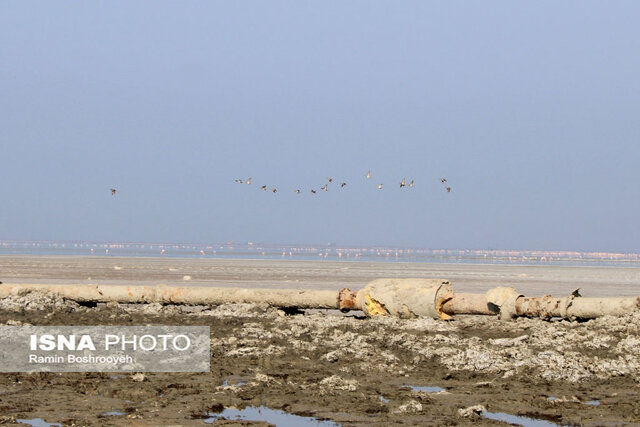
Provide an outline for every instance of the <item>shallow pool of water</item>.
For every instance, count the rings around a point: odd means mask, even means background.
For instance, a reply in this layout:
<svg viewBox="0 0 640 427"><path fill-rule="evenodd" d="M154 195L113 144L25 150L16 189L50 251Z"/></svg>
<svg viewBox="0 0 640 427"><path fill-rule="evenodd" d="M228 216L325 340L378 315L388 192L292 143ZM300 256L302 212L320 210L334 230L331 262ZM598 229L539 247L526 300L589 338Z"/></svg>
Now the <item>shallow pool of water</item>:
<svg viewBox="0 0 640 427"><path fill-rule="evenodd" d="M16 419L17 423L25 424L29 425L33 427L62 427L62 424L58 423L49 423L40 418L36 418L34 419Z"/></svg>
<svg viewBox="0 0 640 427"><path fill-rule="evenodd" d="M229 379L225 379L222 384L222 387L226 387L230 386L229 381ZM235 384L231 384L239 387L249 383L241 381L240 381Z"/></svg>
<svg viewBox="0 0 640 427"><path fill-rule="evenodd" d="M518 416L510 414L504 413L494 413L486 411L482 414L485 418L494 420L501 421L514 425L518 425L526 427L555 427L560 425L549 421L536 419L522 416Z"/></svg>
<svg viewBox="0 0 640 427"><path fill-rule="evenodd" d="M378 395L378 399L384 403L389 403L389 399L384 398L382 395Z"/></svg>
<svg viewBox="0 0 640 427"><path fill-rule="evenodd" d="M593 406L597 406L601 405L601 402L598 400L589 400L591 401L582 402L583 404ZM554 396L550 396L549 395L548 400L552 402L558 400L558 398ZM574 401L577 402L579 401Z"/></svg>
<svg viewBox="0 0 640 427"><path fill-rule="evenodd" d="M110 411L108 412L102 413L101 416L121 416L126 415L126 412L114 411Z"/></svg>
<svg viewBox="0 0 640 427"><path fill-rule="evenodd" d="M221 413L208 413L211 417L204 420L205 423L211 424L215 421L222 418L230 420L262 421L272 423L279 427L300 426L309 426L336 427L341 425L331 421L325 421L310 417L304 417L290 414L280 410L275 410L262 406L260 407L248 407L241 410L226 408Z"/></svg>
<svg viewBox="0 0 640 427"><path fill-rule="evenodd" d="M406 385L406 384L401 387L404 387L409 388L413 391L420 392L437 393L446 391L446 389L441 387L435 386L418 386Z"/></svg>

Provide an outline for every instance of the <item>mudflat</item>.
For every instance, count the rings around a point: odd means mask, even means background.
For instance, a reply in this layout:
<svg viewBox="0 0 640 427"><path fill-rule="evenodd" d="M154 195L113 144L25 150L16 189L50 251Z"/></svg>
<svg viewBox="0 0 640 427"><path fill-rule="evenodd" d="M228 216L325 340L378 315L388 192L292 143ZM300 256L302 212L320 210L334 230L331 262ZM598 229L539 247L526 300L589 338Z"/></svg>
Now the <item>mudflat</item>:
<svg viewBox="0 0 640 427"><path fill-rule="evenodd" d="M456 292L484 292L496 286L512 286L526 296L552 295L563 296L580 287L582 296L640 296L640 268L630 267L470 264L440 264L405 262L322 261L227 259L205 258L199 259L179 258L79 257L57 256L0 256L0 281L7 283L55 283L172 284L241 287L320 289L339 289L346 287L356 290L362 288L371 280L381 278L440 278L450 280Z"/></svg>
<svg viewBox="0 0 640 427"><path fill-rule="evenodd" d="M0 375L0 423L39 419L64 425L244 425L259 424L259 419L278 424L271 410L300 417L280 425L297 425L305 419L325 420L327 425L505 425L504 421L520 423L547 421L549 425L616 425L640 423L640 313L576 322L519 318L510 322L482 316L459 316L448 322L430 319L365 318L358 312L345 314L326 310L286 311L259 304L232 304L192 307L167 305L101 304L91 308L53 295L32 292L0 299L0 325L208 325L211 331L211 371L206 373L12 373ZM482 292L496 285L512 285L526 295L552 294L561 296L580 286L584 295L633 295L640 278L638 270L629 268L506 266L245 260L24 257L0 257L0 280L6 283L156 283L200 285L338 289L345 286L358 289L372 279L383 277L440 277L450 279L457 292ZM229 408L257 408L246 421L230 421Z"/></svg>

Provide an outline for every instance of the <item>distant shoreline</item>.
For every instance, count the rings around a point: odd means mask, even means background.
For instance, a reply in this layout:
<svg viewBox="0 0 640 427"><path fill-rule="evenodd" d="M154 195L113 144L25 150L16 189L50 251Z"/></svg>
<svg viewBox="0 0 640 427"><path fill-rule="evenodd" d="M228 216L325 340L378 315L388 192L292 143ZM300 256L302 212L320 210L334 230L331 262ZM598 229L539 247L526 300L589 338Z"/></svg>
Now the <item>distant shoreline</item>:
<svg viewBox="0 0 640 427"><path fill-rule="evenodd" d="M456 292L482 293L497 286L512 286L524 295L535 296L550 294L565 296L580 288L583 296L636 296L640 287L640 266L556 265L544 265L414 262L347 261L332 259L246 259L213 257L191 258L181 257L79 256L8 255L0 255L0 281L6 284L27 283L39 283L87 285L103 284L144 285L166 284L171 285L264 288L321 289L339 290L344 287L360 289L372 280L380 278L436 278L450 280Z"/></svg>
<svg viewBox="0 0 640 427"><path fill-rule="evenodd" d="M408 248L376 246L365 247L334 245L310 245L270 244L247 242L238 243L234 242L201 244L187 243L108 242L0 240L0 255L95 256L112 256L147 258L167 257L174 258L266 259L327 260L350 261L427 263L533 265L625 266L640 266L640 254L631 253L523 250L501 250Z"/></svg>

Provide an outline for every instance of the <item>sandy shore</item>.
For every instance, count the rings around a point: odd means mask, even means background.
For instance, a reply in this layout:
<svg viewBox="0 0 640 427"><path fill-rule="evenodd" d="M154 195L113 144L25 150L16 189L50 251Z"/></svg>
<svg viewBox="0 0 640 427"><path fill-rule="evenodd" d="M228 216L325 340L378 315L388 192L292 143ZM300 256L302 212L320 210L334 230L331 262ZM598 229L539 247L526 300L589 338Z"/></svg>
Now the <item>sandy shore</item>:
<svg viewBox="0 0 640 427"><path fill-rule="evenodd" d="M520 292L529 296L548 294L563 296L580 287L583 296L632 296L640 294L640 268L614 267L552 266L412 263L269 260L191 259L179 258L135 258L43 256L0 256L0 281L7 283L60 283L171 284L274 288L339 289L346 286L354 290L360 289L373 279L410 277L450 279L456 292L483 292L495 286L513 286Z"/></svg>

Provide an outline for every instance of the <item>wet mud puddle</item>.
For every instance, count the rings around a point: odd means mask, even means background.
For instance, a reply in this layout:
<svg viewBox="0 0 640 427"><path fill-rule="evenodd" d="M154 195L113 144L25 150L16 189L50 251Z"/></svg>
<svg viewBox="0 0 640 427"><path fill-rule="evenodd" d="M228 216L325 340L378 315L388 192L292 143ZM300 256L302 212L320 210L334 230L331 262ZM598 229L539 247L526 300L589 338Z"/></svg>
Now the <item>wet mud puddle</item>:
<svg viewBox="0 0 640 427"><path fill-rule="evenodd" d="M511 425L517 425L525 427L555 427L560 425L549 421L541 420L522 416L518 416L510 414L504 413L496 413L485 411L481 414L485 418L498 421L502 421L510 424Z"/></svg>
<svg viewBox="0 0 640 427"><path fill-rule="evenodd" d="M411 389L411 391L416 392L436 393L440 393L448 391L444 388L436 386L416 386L404 384L402 387Z"/></svg>
<svg viewBox="0 0 640 427"><path fill-rule="evenodd" d="M210 418L205 418L204 423L212 424L217 420L223 419L232 420L262 421L271 423L277 426L292 426L337 427L341 425L330 421L319 420L311 417L306 417L290 414L283 411L271 409L267 407L262 406L260 407L247 407L241 410L230 408L225 408L221 413L209 413Z"/></svg>
<svg viewBox="0 0 640 427"><path fill-rule="evenodd" d="M20 424L24 424L29 425L33 427L62 427L62 424L56 423L49 423L40 418L36 418L32 419L17 419L16 422Z"/></svg>
<svg viewBox="0 0 640 427"><path fill-rule="evenodd" d="M118 416L122 416L126 415L126 412L114 411L110 411L101 414L100 417Z"/></svg>
<svg viewBox="0 0 640 427"><path fill-rule="evenodd" d="M600 400L591 400L589 401L585 401L580 403L591 406L600 406L601 404ZM548 399L551 402L564 402L568 400L566 399L567 398L558 399L557 397L553 396L549 396ZM569 400L570 401L575 402L579 402L578 400Z"/></svg>

